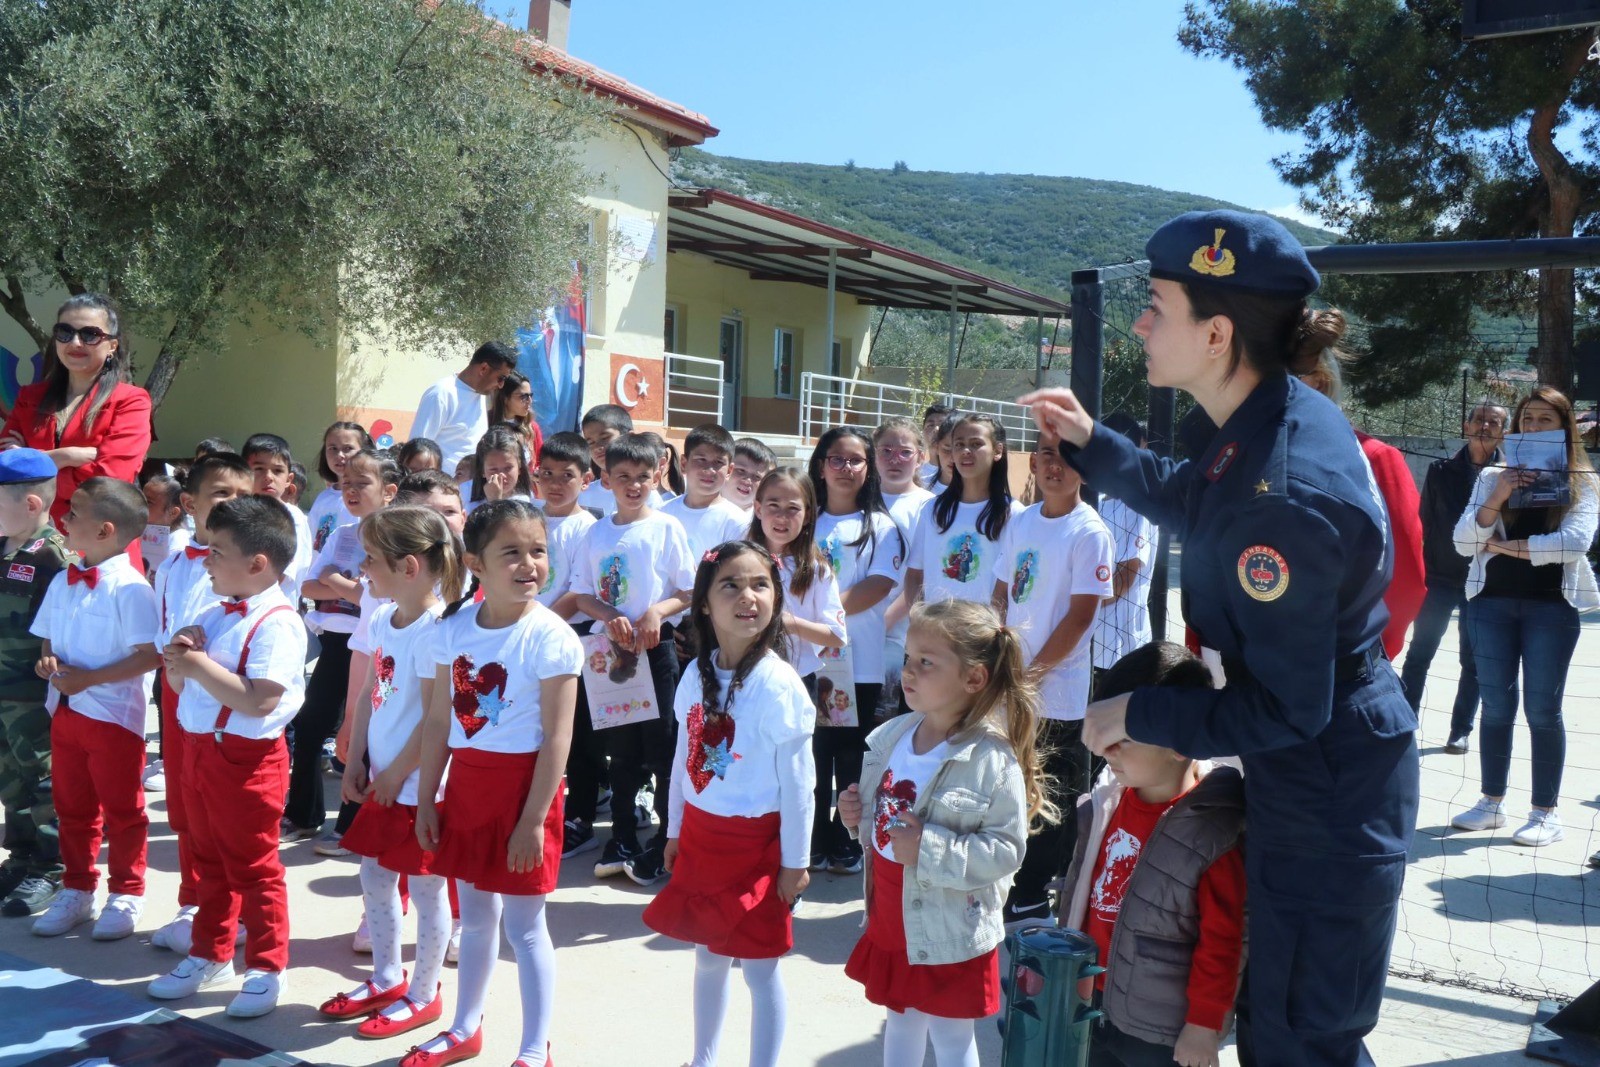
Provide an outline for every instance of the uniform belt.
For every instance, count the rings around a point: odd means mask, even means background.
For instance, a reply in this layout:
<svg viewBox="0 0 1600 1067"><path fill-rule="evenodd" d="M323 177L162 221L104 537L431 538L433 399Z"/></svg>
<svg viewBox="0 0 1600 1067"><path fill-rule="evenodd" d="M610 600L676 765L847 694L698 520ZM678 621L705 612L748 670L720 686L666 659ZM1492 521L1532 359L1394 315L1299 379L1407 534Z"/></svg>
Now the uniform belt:
<svg viewBox="0 0 1600 1067"><path fill-rule="evenodd" d="M1334 667L1334 682L1338 684L1369 680L1373 676L1378 664L1386 658L1381 640L1376 640L1366 650L1335 659ZM1229 682L1242 681L1251 678L1250 671L1242 659L1223 657L1222 665Z"/></svg>

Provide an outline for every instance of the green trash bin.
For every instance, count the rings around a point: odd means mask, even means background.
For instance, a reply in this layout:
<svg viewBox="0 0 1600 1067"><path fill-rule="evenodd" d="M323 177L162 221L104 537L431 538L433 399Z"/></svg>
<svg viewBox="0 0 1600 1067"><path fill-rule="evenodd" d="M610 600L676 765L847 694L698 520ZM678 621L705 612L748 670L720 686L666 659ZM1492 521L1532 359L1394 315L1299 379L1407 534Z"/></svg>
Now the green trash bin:
<svg viewBox="0 0 1600 1067"><path fill-rule="evenodd" d="M1007 937L1010 971L1003 983L1009 1000L1000 1024L1002 1035L1002 1067L1082 1067L1087 1061L1093 1022L1104 1014L1079 995L1079 980L1099 975L1104 969L1097 964L1097 947L1084 933L1054 925L1038 924L1015 929Z"/></svg>

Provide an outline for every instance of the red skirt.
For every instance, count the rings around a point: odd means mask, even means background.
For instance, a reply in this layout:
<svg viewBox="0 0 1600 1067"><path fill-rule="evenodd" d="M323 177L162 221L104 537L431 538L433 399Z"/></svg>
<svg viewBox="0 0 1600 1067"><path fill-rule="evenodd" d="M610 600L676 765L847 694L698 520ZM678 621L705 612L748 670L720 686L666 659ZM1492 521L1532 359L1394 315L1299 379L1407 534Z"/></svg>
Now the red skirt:
<svg viewBox="0 0 1600 1067"><path fill-rule="evenodd" d="M354 854L376 859L382 867L395 873L421 876L435 873L431 868L434 854L423 851L416 837L415 826L416 806L397 803L387 808L369 799L362 804L341 841L342 846Z"/></svg>
<svg viewBox="0 0 1600 1067"><path fill-rule="evenodd" d="M782 860L779 838L780 815L774 812L755 818L717 816L685 803L678 853L671 879L645 909L643 919L650 928L666 936L704 946L717 955L743 959L765 959L783 956L793 945L791 912L778 893L777 882Z"/></svg>
<svg viewBox="0 0 1600 1067"><path fill-rule="evenodd" d="M563 841L563 796L559 787L544 820L543 862L528 873L512 873L507 866L507 843L520 818L532 784L539 753L500 753L453 747L444 799L440 806L440 844L432 859L430 873L467 882L482 891L514 895L545 895L556 887Z"/></svg>
<svg viewBox="0 0 1600 1067"><path fill-rule="evenodd" d="M1001 1008L998 948L957 964L913 965L908 961L903 918L903 865L883 858L869 843L867 847L872 862L872 886L867 928L847 962L845 975L863 984L868 1001L898 1012L915 1009L929 1015L950 1018L982 1018L996 1013Z"/></svg>

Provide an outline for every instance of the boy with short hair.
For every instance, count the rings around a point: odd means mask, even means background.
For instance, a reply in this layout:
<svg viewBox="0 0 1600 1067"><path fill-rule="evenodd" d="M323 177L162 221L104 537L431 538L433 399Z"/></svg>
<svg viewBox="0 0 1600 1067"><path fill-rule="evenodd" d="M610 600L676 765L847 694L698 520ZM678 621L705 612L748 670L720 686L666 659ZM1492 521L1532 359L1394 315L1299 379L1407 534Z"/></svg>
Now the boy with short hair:
<svg viewBox="0 0 1600 1067"><path fill-rule="evenodd" d="M289 759L282 733L303 702L306 630L279 583L297 547L293 523L284 504L263 496L241 496L212 507L205 526L211 545L205 564L216 593L226 599L207 608L180 629L162 651L166 672L177 695L186 761L182 784L189 816L187 834L199 880L190 952L170 973L154 980L147 991L157 999L178 999L232 979L237 925L245 927L246 970L241 988L226 1009L231 1017L254 1017L273 1011L286 986L289 940L287 891L278 849L279 827L288 789Z"/></svg>
<svg viewBox="0 0 1600 1067"><path fill-rule="evenodd" d="M61 889L62 866L56 818L51 795L51 717L46 708L48 685L35 672L42 641L28 631L54 578L70 562L63 539L48 521L58 482L55 465L45 453L24 447L0 452L0 532L5 536L0 551L0 801L4 808L6 861L0 865L0 914L13 917L32 915L47 906Z"/></svg>
<svg viewBox="0 0 1600 1067"><path fill-rule="evenodd" d="M292 484L285 488L281 501L293 509L299 510L301 501L304 497L309 481L308 471L304 464L294 460L290 465Z"/></svg>
<svg viewBox="0 0 1600 1067"><path fill-rule="evenodd" d="M684 464L685 493L661 506L661 511L678 520L685 530L693 558L698 559L705 552L727 541L742 539L748 535L751 518L723 496L734 457L734 440L727 430L715 423L706 423L693 428L685 438L683 454Z"/></svg>
<svg viewBox="0 0 1600 1067"><path fill-rule="evenodd" d="M597 511L602 518L608 516L615 511L615 499L606 476L606 455L609 445L623 436L633 433L633 422L627 410L618 405L602 404L585 411L581 424L582 436L588 447L592 468L592 479L577 498L580 505ZM649 502L650 507L659 508L664 502L658 490L652 487Z"/></svg>
<svg viewBox="0 0 1600 1067"><path fill-rule="evenodd" d="M132 484L108 477L93 477L78 485L62 523L65 547L83 558L54 577L29 631L42 639L36 674L50 683L52 782L64 869L63 888L31 928L39 936L57 936L98 917L92 933L96 940L116 940L133 933L142 914L148 824L141 781L145 763L146 695L142 677L158 665L159 616L155 594L126 552L142 534L149 514L142 493ZM95 901L102 830L108 846L108 898L102 912Z"/></svg>
<svg viewBox="0 0 1600 1067"><path fill-rule="evenodd" d="M575 607L602 623L614 643L647 659L656 697L657 718L605 729L603 743L611 758L613 833L594 869L598 878L627 872L637 883L649 885L663 877L671 765L674 753L670 724L677 673L670 619L688 608L697 564L680 523L654 509L649 502L657 474L658 453L647 443L631 435L611 441L605 457L615 501L614 514L594 524L585 534L568 596L561 608ZM647 848L640 849L633 800L639 787L653 777L657 832Z"/></svg>
<svg viewBox="0 0 1600 1067"><path fill-rule="evenodd" d="M165 648L181 629L223 598L213 587L205 565L212 547L207 526L211 512L222 503L252 494L258 481L243 459L231 453L215 453L203 458L191 467L182 498L183 508L193 518L195 527L191 544L170 554L156 570L154 585L160 616L159 648ZM179 883L177 915L152 935L151 945L188 955L192 923L198 903L198 874L190 847L186 793L182 786L186 765L184 747L188 738L178 723L178 698L163 670L160 691L161 751L166 787L169 824L177 838Z"/></svg>
<svg viewBox="0 0 1600 1067"><path fill-rule="evenodd" d="M295 527L297 546L295 557L284 576L285 593L294 602L314 558L313 539L307 516L293 504L299 497L294 488L294 461L288 441L273 433L256 433L247 438L241 456L254 476L254 494L270 497L286 504Z"/></svg>
<svg viewBox="0 0 1600 1067"><path fill-rule="evenodd" d="M563 432L544 439L534 472L546 518L548 575L538 601L564 615L580 638L589 634L594 620L574 607L575 598L565 598L572 587L583 539L599 518L595 511L578 505L579 495L588 482L590 461L587 442L577 433ZM562 857L580 854L598 846L593 827L606 770L604 748L593 727L586 691L580 674L571 741L567 760Z"/></svg>
<svg viewBox="0 0 1600 1067"><path fill-rule="evenodd" d="M730 475L722 490L724 497L741 510L748 523L754 506L756 491L762 478L777 466L777 458L772 449L763 442L755 438L746 437L734 440Z"/></svg>
<svg viewBox="0 0 1600 1067"><path fill-rule="evenodd" d="M1090 756L1081 739L1091 683L1090 635L1102 600L1111 594L1112 538L1098 514L1081 499L1082 477L1060 457L1054 438L1042 437L1030 466L1041 499L1008 522L999 542L994 573L993 603L1008 625L1019 632L1031 676L1040 689L1039 743L1045 753L1052 801L1066 812L1090 786ZM1007 923L1046 918L1049 913L1047 886L1071 857L1075 824L1071 819L1034 829L1002 913Z"/></svg>
<svg viewBox="0 0 1600 1067"><path fill-rule="evenodd" d="M1218 1044L1231 1023L1244 953L1245 878L1240 846L1244 824L1243 782L1235 768L1192 760L1171 749L1125 740L1106 750L1107 770L1077 805L1078 840L1065 883L1069 894L1061 915L1061 924L1083 930L1095 941L1105 973L1093 980L1105 1018L1095 1033L1089 1059L1090 1067L1143 1067L1148 1064L1216 1063ZM1211 688L1211 675L1204 663L1181 645L1155 641L1129 653L1101 677L1102 697L1119 696L1149 685Z"/></svg>

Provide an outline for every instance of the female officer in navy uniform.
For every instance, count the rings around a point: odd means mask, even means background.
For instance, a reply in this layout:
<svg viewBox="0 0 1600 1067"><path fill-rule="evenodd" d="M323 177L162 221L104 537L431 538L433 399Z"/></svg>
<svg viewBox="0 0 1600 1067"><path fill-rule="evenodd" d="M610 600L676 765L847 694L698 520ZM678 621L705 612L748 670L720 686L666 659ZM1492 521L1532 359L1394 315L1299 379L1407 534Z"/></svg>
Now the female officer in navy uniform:
<svg viewBox="0 0 1600 1067"><path fill-rule="evenodd" d="M1247 796L1248 969L1240 1006L1240 1060L1275 1067L1372 1064L1361 1039L1376 1025L1418 799L1419 767L1413 736L1417 721L1381 646L1392 554L1384 504L1348 421L1330 400L1296 380L1343 331L1339 317L1310 312L1304 300L1321 282L1298 243L1277 221L1261 216L1221 211L1185 214L1159 229L1146 247L1151 264L1150 303L1133 328L1145 345L1149 382L1189 392L1218 429L1198 460L1177 463L1160 458L1095 424L1069 390L1042 390L1021 399L1086 480L1182 538L1182 600L1185 619L1222 658L1228 682L1220 691L1149 688L1089 706L1083 741L1099 754L1125 738L1168 747L1192 757L1242 756Z"/></svg>

